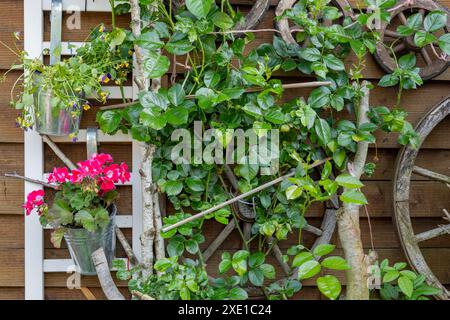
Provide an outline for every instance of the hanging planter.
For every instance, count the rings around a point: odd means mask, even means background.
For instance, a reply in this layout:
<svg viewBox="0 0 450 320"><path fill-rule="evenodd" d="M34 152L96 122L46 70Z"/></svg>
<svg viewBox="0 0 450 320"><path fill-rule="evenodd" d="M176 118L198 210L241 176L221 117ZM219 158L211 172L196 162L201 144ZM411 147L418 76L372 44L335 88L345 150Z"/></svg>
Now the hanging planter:
<svg viewBox="0 0 450 320"><path fill-rule="evenodd" d="M51 241L56 248L60 247L62 239L66 240L71 256L80 273L84 275L93 275L97 273L91 258L92 253L100 248L104 250L109 266L111 266L115 251L115 220L117 209L114 202L118 195L115 184L130 181L130 175L126 163L114 164L112 157L108 154L94 154L90 159L78 163L77 167L70 171L66 168L54 168L48 179L48 185L57 190L53 203L50 207L44 200L44 190L36 190L27 195L27 201L23 206L28 216L36 209L42 226L51 226L54 230L51 236Z"/></svg>
<svg viewBox="0 0 450 320"><path fill-rule="evenodd" d="M36 90L33 95L34 107L34 113L37 133L53 136L63 136L74 135L78 132L83 108L80 104L80 100L84 97L84 93L80 93L79 96L73 96L73 105L66 108L59 108L58 105L59 101L51 88L47 88L42 82L42 76L40 73L36 73L33 80L34 80L36 86Z"/></svg>

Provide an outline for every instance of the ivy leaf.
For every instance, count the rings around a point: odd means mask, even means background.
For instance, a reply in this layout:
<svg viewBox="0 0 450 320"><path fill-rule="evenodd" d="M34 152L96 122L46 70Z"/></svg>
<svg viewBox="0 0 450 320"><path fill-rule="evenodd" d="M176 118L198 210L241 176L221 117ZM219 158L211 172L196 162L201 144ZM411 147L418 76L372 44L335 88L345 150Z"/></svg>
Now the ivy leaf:
<svg viewBox="0 0 450 320"><path fill-rule="evenodd" d="M308 103L312 108L317 109L322 107L329 103L330 90L326 87L322 86L313 90L308 98Z"/></svg>
<svg viewBox="0 0 450 320"><path fill-rule="evenodd" d="M183 188L183 184L179 181L168 181L164 183L164 189L168 196L174 196L180 194Z"/></svg>
<svg viewBox="0 0 450 320"><path fill-rule="evenodd" d="M192 254L196 254L198 252L199 248L198 244L195 240L191 239L185 242L185 247L188 252Z"/></svg>
<svg viewBox="0 0 450 320"><path fill-rule="evenodd" d="M342 173L344 174L339 175L335 180L340 186L351 189L360 188L364 186L359 179L358 179L347 173Z"/></svg>
<svg viewBox="0 0 450 320"><path fill-rule="evenodd" d="M450 33L447 33L443 35L438 39L438 43L440 48L445 54L450 55Z"/></svg>
<svg viewBox="0 0 450 320"><path fill-rule="evenodd" d="M329 244L319 244L313 251L313 255L317 257L317 256L320 257L326 255L330 253L335 249L335 245Z"/></svg>
<svg viewBox="0 0 450 320"><path fill-rule="evenodd" d="M411 69L415 67L416 63L416 58L414 53L410 53L400 57L398 61L399 65L400 68L405 69Z"/></svg>
<svg viewBox="0 0 450 320"><path fill-rule="evenodd" d="M401 276L398 280L398 285L401 291L409 298L412 296L413 292L413 282L409 278L405 276Z"/></svg>
<svg viewBox="0 0 450 320"><path fill-rule="evenodd" d="M194 49L194 47L188 39L175 40L171 39L166 43L165 48L168 52L174 55L184 55L188 53Z"/></svg>
<svg viewBox="0 0 450 320"><path fill-rule="evenodd" d="M239 287L233 287L229 292L229 298L232 300L244 300L248 299L248 295L246 291L243 289Z"/></svg>
<svg viewBox="0 0 450 320"><path fill-rule="evenodd" d="M213 0L186 0L186 4L187 8L196 18L201 19L206 17L210 10L212 6L213 2Z"/></svg>
<svg viewBox="0 0 450 320"><path fill-rule="evenodd" d="M179 106L168 110L165 114L165 118L166 118L168 123L174 126L182 125L187 123L189 115L189 114L188 110L181 106Z"/></svg>
<svg viewBox="0 0 450 320"><path fill-rule="evenodd" d="M153 79L161 77L163 75L169 70L170 64L169 58L161 54L158 54L154 52L148 52L146 58L144 62L144 68L145 76L148 78Z"/></svg>
<svg viewBox="0 0 450 320"><path fill-rule="evenodd" d="M301 124L309 129L311 129L313 127L315 118L316 118L316 113L309 105L305 104L298 110L298 115L299 113Z"/></svg>
<svg viewBox="0 0 450 320"><path fill-rule="evenodd" d="M332 54L328 54L324 56L323 59L326 65L329 69L337 71L341 71L345 69L344 63L340 59L336 57Z"/></svg>
<svg viewBox="0 0 450 320"><path fill-rule="evenodd" d="M398 84L399 80L400 79L396 76L392 74L385 74L380 80L378 84L381 87L389 87Z"/></svg>
<svg viewBox="0 0 450 320"><path fill-rule="evenodd" d="M313 260L314 256L309 252L308 251L304 251L297 254L294 258L292 264L293 267L298 267L302 265L304 263L308 261Z"/></svg>
<svg viewBox="0 0 450 320"><path fill-rule="evenodd" d="M321 264L323 267L334 270L346 270L350 269L345 259L341 257L337 256L332 256L324 259Z"/></svg>
<svg viewBox="0 0 450 320"><path fill-rule="evenodd" d="M100 129L107 134L116 132L122 119L122 117L120 113L115 111L106 111L104 112L98 114L100 115L97 115L97 122L99 123Z"/></svg>
<svg viewBox="0 0 450 320"><path fill-rule="evenodd" d="M311 62L319 61L321 59L321 55L320 51L316 48L307 48L299 51L299 56L305 60Z"/></svg>
<svg viewBox="0 0 450 320"><path fill-rule="evenodd" d="M272 265L268 264L262 264L260 267L263 273L265 278L270 279L274 279L276 274L275 272L275 268Z"/></svg>
<svg viewBox="0 0 450 320"><path fill-rule="evenodd" d="M259 266L264 263L265 257L264 253L260 252L256 252L252 254L251 254L248 261L249 267L254 268Z"/></svg>
<svg viewBox="0 0 450 320"><path fill-rule="evenodd" d="M391 270L387 272L386 272L384 276L383 277L383 283L387 283L392 281L398 278L400 274L397 270Z"/></svg>
<svg viewBox="0 0 450 320"><path fill-rule="evenodd" d="M361 205L368 204L367 200L362 192L356 189L346 191L339 196L340 200L346 203L351 203Z"/></svg>
<svg viewBox="0 0 450 320"><path fill-rule="evenodd" d="M418 30L421 26L422 25L423 19L422 15L419 13L415 13L407 18L407 26L412 29L414 30Z"/></svg>
<svg viewBox="0 0 450 320"><path fill-rule="evenodd" d="M181 238L174 238L170 239L168 244L167 247L167 251L170 257L181 256L183 253L185 248L183 240L185 239L181 236L179 237Z"/></svg>
<svg viewBox="0 0 450 320"><path fill-rule="evenodd" d="M204 191L205 189L204 183L203 183L202 179L193 177L190 177L186 179L186 183L189 188L193 191L198 192Z"/></svg>
<svg viewBox="0 0 450 320"><path fill-rule="evenodd" d="M288 200L292 200L297 198L301 195L303 190L299 187L295 185L291 186L286 189L286 197Z"/></svg>
<svg viewBox="0 0 450 320"><path fill-rule="evenodd" d="M263 271L259 268L254 268L256 269L251 269L248 274L249 280L253 285L258 286L262 286L264 281L264 276Z"/></svg>
<svg viewBox="0 0 450 320"><path fill-rule="evenodd" d="M316 282L318 287L318 288L323 295L332 300L336 300L339 296L341 292L341 285L338 279L334 276L330 275L325 275L327 276L319 277Z"/></svg>
<svg viewBox="0 0 450 320"><path fill-rule="evenodd" d="M232 261L228 259L224 259L226 260L222 260L219 265L219 272L222 274L226 272L230 269L232 265Z"/></svg>
<svg viewBox="0 0 450 320"><path fill-rule="evenodd" d="M270 110L269 112L264 115L264 117L266 120L271 122L275 124L283 124L285 121L285 116L283 112L279 110Z"/></svg>
<svg viewBox="0 0 450 320"><path fill-rule="evenodd" d="M219 11L213 14L212 19L212 20L214 24L215 25L221 29L226 30L231 28L234 26L234 22L230 16L223 12Z"/></svg>
<svg viewBox="0 0 450 320"><path fill-rule="evenodd" d="M324 146L328 144L328 143L331 139L331 129L328 123L325 119L319 118L317 119L316 119L314 128L317 135L319 139Z"/></svg>
<svg viewBox="0 0 450 320"><path fill-rule="evenodd" d="M181 105L184 101L186 96L185 92L183 88L180 84L173 84L168 91L168 98L171 104L175 106L177 106Z"/></svg>
<svg viewBox="0 0 450 320"><path fill-rule="evenodd" d="M147 92L142 92L139 96L139 101L142 106L143 107L148 109L166 110L167 108L167 101L166 97L162 94L157 92L149 91L145 91Z"/></svg>
<svg viewBox="0 0 450 320"><path fill-rule="evenodd" d="M342 167L343 164L346 158L346 153L344 149L341 148L339 149L333 153L333 160L338 168Z"/></svg>
<svg viewBox="0 0 450 320"><path fill-rule="evenodd" d="M159 130L163 129L166 125L167 124L167 120L165 116L158 113L151 112L153 111L149 109L144 109L140 114L140 122L144 125L149 127L155 130Z"/></svg>
<svg viewBox="0 0 450 320"><path fill-rule="evenodd" d="M141 47L147 50L156 50L162 48L164 45L164 43L160 38L158 33L154 31L147 31L143 33L136 39L136 44L137 44Z"/></svg>
<svg viewBox="0 0 450 320"><path fill-rule="evenodd" d="M447 20L447 14L443 12L439 11L433 11L426 16L424 20L424 29L429 32L433 32L438 30L446 26Z"/></svg>
<svg viewBox="0 0 450 320"><path fill-rule="evenodd" d="M415 34L414 38L414 42L417 46L422 48L423 47L435 41L436 39L436 37L432 34L422 30L420 30Z"/></svg>
<svg viewBox="0 0 450 320"><path fill-rule="evenodd" d="M320 272L321 268L320 263L315 260L311 260L306 262L299 266L298 271L298 280L301 280L310 278L314 276L318 273Z"/></svg>
<svg viewBox="0 0 450 320"><path fill-rule="evenodd" d="M165 258L157 260L154 266L155 270L163 272L169 268L172 264L169 259Z"/></svg>

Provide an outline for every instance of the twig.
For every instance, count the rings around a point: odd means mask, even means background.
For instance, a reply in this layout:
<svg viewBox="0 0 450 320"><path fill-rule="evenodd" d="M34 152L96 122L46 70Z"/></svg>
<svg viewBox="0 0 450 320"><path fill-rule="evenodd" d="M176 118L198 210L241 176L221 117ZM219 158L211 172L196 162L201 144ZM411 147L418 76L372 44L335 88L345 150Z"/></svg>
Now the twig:
<svg viewBox="0 0 450 320"><path fill-rule="evenodd" d="M100 248L92 253L92 259L97 272L98 278L101 285L103 291L105 295L108 300L125 300L124 296L120 292L114 282L111 276L109 268L103 248Z"/></svg>
<svg viewBox="0 0 450 320"><path fill-rule="evenodd" d="M295 175L295 171L292 172L283 176L277 178L258 187L240 195L204 211L196 214L190 217L176 223L167 227L162 229L163 233L167 232L173 229L183 225L187 223L198 219L208 214L216 211L233 203L246 198L261 191L281 182L286 179ZM331 159L332 158L327 158L315 162L307 168L311 169L320 165Z"/></svg>
<svg viewBox="0 0 450 320"><path fill-rule="evenodd" d="M253 33L270 32L281 33L279 30L276 29L266 28L264 29L252 29L238 30L218 31L209 33L212 34L232 34L249 33ZM291 29L291 32L302 32L305 30L301 29Z"/></svg>
<svg viewBox="0 0 450 320"><path fill-rule="evenodd" d="M121 244L126 254L130 261L133 265L137 265L140 263L139 262L132 249L124 235L120 228L116 226L115 229L117 238Z"/></svg>
<svg viewBox="0 0 450 320"><path fill-rule="evenodd" d="M332 85L330 81L315 81L311 82L304 82L288 84L283 84L282 87L284 89L292 89L307 88ZM139 103L139 101L133 101L135 102L123 103L119 104L100 107L99 109L103 111L124 108L134 105ZM259 92L265 90L265 88L259 87L252 87L245 89L245 93L250 93ZM197 95L187 95L185 99L195 99Z"/></svg>
<svg viewBox="0 0 450 320"><path fill-rule="evenodd" d="M135 297L140 300L157 300L152 297L148 295L142 293L138 291L132 291L131 294Z"/></svg>
<svg viewBox="0 0 450 320"><path fill-rule="evenodd" d="M40 180L34 179L19 175L18 174L14 172L15 173L5 173L4 176L12 178L19 179L29 182L41 185L45 187L51 188L57 190L61 189L60 188L59 186L48 183Z"/></svg>
<svg viewBox="0 0 450 320"><path fill-rule="evenodd" d="M46 135L42 135L42 140L47 143L47 144L64 164L72 170L77 168L73 162L68 158L52 140Z"/></svg>

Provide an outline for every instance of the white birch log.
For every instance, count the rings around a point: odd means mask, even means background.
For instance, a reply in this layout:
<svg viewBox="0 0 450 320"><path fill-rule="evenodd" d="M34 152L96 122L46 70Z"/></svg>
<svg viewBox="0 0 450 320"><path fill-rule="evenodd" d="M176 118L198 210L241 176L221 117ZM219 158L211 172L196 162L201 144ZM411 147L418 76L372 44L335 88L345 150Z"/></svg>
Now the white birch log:
<svg viewBox="0 0 450 320"><path fill-rule="evenodd" d="M125 300L124 296L120 292L112 279L107 261L103 248L100 248L92 253L92 259L97 272L97 275L103 291L105 295L108 300Z"/></svg>
<svg viewBox="0 0 450 320"><path fill-rule="evenodd" d="M369 300L369 290L367 286L367 264L361 239L361 234L359 220L359 213L360 205L344 203L342 208L337 211L337 221L339 237L344 251L345 257L350 267L346 272L347 287L346 288L346 300ZM359 179L363 172L367 157L369 142L362 141L358 143L356 155L352 164L350 164L350 173L355 177ZM356 106L357 121L358 125L369 122L367 114L369 110L369 82L363 80L362 87L363 96L358 106ZM347 191L344 187L344 192Z"/></svg>

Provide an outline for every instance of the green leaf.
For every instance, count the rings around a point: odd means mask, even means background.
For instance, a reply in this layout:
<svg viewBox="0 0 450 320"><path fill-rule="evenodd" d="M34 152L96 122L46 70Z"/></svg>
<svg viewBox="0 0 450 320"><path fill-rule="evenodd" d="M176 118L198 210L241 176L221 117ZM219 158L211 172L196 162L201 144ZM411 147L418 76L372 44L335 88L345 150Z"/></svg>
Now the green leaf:
<svg viewBox="0 0 450 320"><path fill-rule="evenodd" d="M321 59L321 55L320 51L316 48L307 48L299 51L299 56L305 60L310 62L314 62L317 61Z"/></svg>
<svg viewBox="0 0 450 320"><path fill-rule="evenodd" d="M387 272L386 273L383 277L383 283L387 283L392 281L398 278L400 274L397 270L391 270Z"/></svg>
<svg viewBox="0 0 450 320"><path fill-rule="evenodd" d="M86 210L80 210L75 214L74 219L76 223L80 224L87 230L91 232L94 232L96 228L95 227L95 221L93 216Z"/></svg>
<svg viewBox="0 0 450 320"><path fill-rule="evenodd" d="M424 29L429 32L433 32L438 30L446 26L447 20L447 14L443 12L439 11L433 11L426 16L424 20Z"/></svg>
<svg viewBox="0 0 450 320"><path fill-rule="evenodd" d="M351 189L358 188L360 188L364 186L359 179L358 179L347 173L342 173L344 174L339 175L335 180L340 186Z"/></svg>
<svg viewBox="0 0 450 320"><path fill-rule="evenodd" d="M294 258L292 264L293 267L298 267L304 263L308 261L313 260L314 256L310 252L306 251L305 251L297 254Z"/></svg>
<svg viewBox="0 0 450 320"><path fill-rule="evenodd" d="M200 192L205 190L205 187L202 179L193 177L189 177L185 181L187 185L191 190L196 192Z"/></svg>
<svg viewBox="0 0 450 320"><path fill-rule="evenodd" d="M413 289L413 284L412 280L405 276L401 276L398 280L398 285L400 289L406 296L410 298L412 296L414 288Z"/></svg>
<svg viewBox="0 0 450 320"><path fill-rule="evenodd" d="M117 46L121 45L125 39L126 38L126 34L124 30L120 28L116 28L112 30L109 35L110 39L110 45L113 50L116 46Z"/></svg>
<svg viewBox="0 0 450 320"><path fill-rule="evenodd" d="M165 114L165 118L166 118L168 123L175 126L186 124L188 120L189 114L188 110L181 106L179 106L168 110Z"/></svg>
<svg viewBox="0 0 450 320"><path fill-rule="evenodd" d="M205 18L209 12L211 8L214 1L215 0L186 0L186 4L187 8L193 15L199 19Z"/></svg>
<svg viewBox="0 0 450 320"><path fill-rule="evenodd" d="M170 64L169 58L163 55L153 52L148 52L146 58L144 62L144 71L147 78L153 79L158 78L162 76L169 70Z"/></svg>
<svg viewBox="0 0 450 320"><path fill-rule="evenodd" d="M199 246L197 242L195 240L191 239L185 242L185 247L188 252L192 254L196 254L199 250Z"/></svg>
<svg viewBox="0 0 450 320"><path fill-rule="evenodd" d="M164 45L164 43L160 38L158 33L154 31L147 31L143 33L136 40L136 44L137 44L141 47L147 50L156 50L162 48Z"/></svg>
<svg viewBox="0 0 450 320"><path fill-rule="evenodd" d="M417 296L424 296L437 295L442 293L442 291L441 289L426 285L423 285L421 286L415 290L414 291L414 295Z"/></svg>
<svg viewBox="0 0 450 320"><path fill-rule="evenodd" d="M179 181L166 181L164 185L164 189L168 196L174 196L180 194L183 188L183 184Z"/></svg>
<svg viewBox="0 0 450 320"><path fill-rule="evenodd" d="M313 255L317 257L317 256L320 257L326 255L330 253L335 249L335 245L329 244L319 244L313 251Z"/></svg>
<svg viewBox="0 0 450 320"><path fill-rule="evenodd" d="M422 30L421 30L417 32L414 37L414 42L417 46L422 48L423 47L435 41L436 39L436 37L432 34Z"/></svg>
<svg viewBox="0 0 450 320"><path fill-rule="evenodd" d="M382 77L379 82L378 85L382 87L389 87L398 84L399 80L400 79L396 76L392 74L387 74Z"/></svg>
<svg viewBox="0 0 450 320"><path fill-rule="evenodd" d="M407 18L407 26L412 29L414 30L418 30L422 25L423 19L422 15L420 13L416 13L414 14L413 14Z"/></svg>
<svg viewBox="0 0 450 320"><path fill-rule="evenodd" d="M256 252L250 255L248 263L250 268L254 268L259 266L264 263L265 257L264 253L260 252Z"/></svg>
<svg viewBox="0 0 450 320"><path fill-rule="evenodd" d="M346 153L344 149L341 148L339 149L333 153L333 160L335 163L337 167L342 167L343 164L346 158Z"/></svg>
<svg viewBox="0 0 450 320"><path fill-rule="evenodd" d="M162 114L152 112L152 110L148 109L144 109L140 114L140 123L141 123L145 126L147 126L155 130L160 130L166 126L167 122L165 115L160 115Z"/></svg>
<svg viewBox="0 0 450 320"><path fill-rule="evenodd" d="M264 276L263 271L259 268L254 268L256 269L251 269L248 274L249 280L253 285L258 286L262 286L264 282Z"/></svg>
<svg viewBox="0 0 450 320"><path fill-rule="evenodd" d="M156 262L154 266L155 270L163 272L169 268L172 264L170 260L166 258L162 258L164 259L160 259L157 261Z"/></svg>
<svg viewBox="0 0 450 320"><path fill-rule="evenodd" d="M447 33L439 37L438 42L440 49L446 54L450 56L450 33Z"/></svg>
<svg viewBox="0 0 450 320"><path fill-rule="evenodd" d="M183 241L184 237L183 239L175 238L171 238L173 239L170 239L168 244L167 247L167 251L170 257L173 257L180 256L183 254L185 247Z"/></svg>
<svg viewBox="0 0 450 320"><path fill-rule="evenodd" d="M301 195L303 190L299 187L295 185L291 186L286 189L286 194L287 200L292 200L297 198Z"/></svg>
<svg viewBox="0 0 450 320"><path fill-rule="evenodd" d="M265 119L275 124L283 124L285 121L285 116L283 112L279 110L272 109L267 113L264 116Z"/></svg>
<svg viewBox="0 0 450 320"><path fill-rule="evenodd" d="M113 133L117 130L122 118L121 114L115 111L106 111L98 114L100 115L96 117L99 124L101 130L106 133Z"/></svg>
<svg viewBox="0 0 450 320"><path fill-rule="evenodd" d="M314 126L314 121L316 117L316 112L309 105L305 104L298 111L302 125L310 129Z"/></svg>
<svg viewBox="0 0 450 320"><path fill-rule="evenodd" d="M174 40L172 39L166 43L165 48L168 52L174 55L184 55L188 53L194 49L195 48L192 44L188 39Z"/></svg>
<svg viewBox="0 0 450 320"><path fill-rule="evenodd" d="M239 287L233 287L229 292L229 298L232 300L244 300L248 299L248 295L246 291L243 289Z"/></svg>
<svg viewBox="0 0 450 320"><path fill-rule="evenodd" d="M330 275L325 275L327 276L319 277L316 281L318 288L323 295L328 298L332 300L336 300L339 296L341 292L341 285L338 279L334 276Z"/></svg>
<svg viewBox="0 0 450 320"><path fill-rule="evenodd" d="M234 26L234 22L231 17L226 14L226 13L219 11L213 14L212 19L212 20L214 24L215 25L221 29L226 30L231 28Z"/></svg>
<svg viewBox="0 0 450 320"><path fill-rule="evenodd" d="M64 225L72 224L74 216L69 206L64 200L60 199L55 201L49 212L51 216L52 219L56 220L59 224Z"/></svg>
<svg viewBox="0 0 450 320"><path fill-rule="evenodd" d="M351 189L353 190L348 190L341 194L339 198L340 198L340 200L346 203L351 203L361 205L367 204L368 203L366 198L362 192L356 189Z"/></svg>
<svg viewBox="0 0 450 320"><path fill-rule="evenodd" d="M275 269L272 265L268 264L262 264L260 267L263 273L265 278L270 279L275 279L275 275L276 275Z"/></svg>
<svg viewBox="0 0 450 320"><path fill-rule="evenodd" d="M101 228L105 228L110 222L109 212L104 208L103 207L99 207L92 210L91 211L92 216L94 217L95 223L95 224Z"/></svg>
<svg viewBox="0 0 450 320"><path fill-rule="evenodd" d="M317 135L322 144L322 145L326 146L328 144L331 139L331 129L327 121L326 120L321 118L317 118L315 122L315 124L314 128Z"/></svg>
<svg viewBox="0 0 450 320"><path fill-rule="evenodd" d="M311 260L306 262L299 266L298 271L298 280L301 280L310 278L314 276L318 273L320 272L321 268L320 263L315 260Z"/></svg>
<svg viewBox="0 0 450 320"><path fill-rule="evenodd" d="M328 104L330 99L330 90L326 87L322 86L313 90L308 98L308 103L312 108L317 109L322 107Z"/></svg>
<svg viewBox="0 0 450 320"><path fill-rule="evenodd" d="M328 54L323 57L323 58L326 65L329 69L337 71L341 71L345 69L344 63L340 59L336 57L332 54Z"/></svg>
<svg viewBox="0 0 450 320"><path fill-rule="evenodd" d="M226 272L230 269L232 265L232 261L230 260L222 260L219 265L219 272L222 274Z"/></svg>
<svg viewBox="0 0 450 320"><path fill-rule="evenodd" d="M334 270L346 270L350 269L345 259L341 257L337 256L332 256L324 259L321 263L322 267L323 267Z"/></svg>
<svg viewBox="0 0 450 320"><path fill-rule="evenodd" d="M416 58L414 53L408 53L410 54L403 55L403 56L399 58L398 63L399 63L399 67L403 69L411 69L415 67L416 63Z"/></svg>

